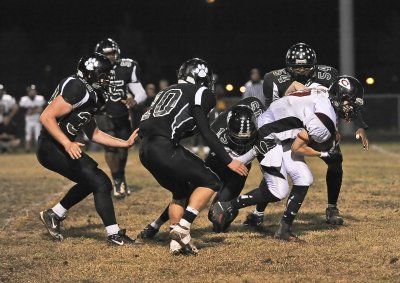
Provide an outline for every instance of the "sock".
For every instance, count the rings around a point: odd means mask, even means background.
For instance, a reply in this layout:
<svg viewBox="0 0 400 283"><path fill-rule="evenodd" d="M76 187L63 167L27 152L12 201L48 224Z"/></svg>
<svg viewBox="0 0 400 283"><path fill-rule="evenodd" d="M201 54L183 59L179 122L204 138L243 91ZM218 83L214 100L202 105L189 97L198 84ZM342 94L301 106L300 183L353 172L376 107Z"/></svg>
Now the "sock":
<svg viewBox="0 0 400 283"><path fill-rule="evenodd" d="M309 186L293 186L291 194L288 200L286 209L283 216L282 221L283 222L289 225L292 225L293 221L303 202L307 193Z"/></svg>
<svg viewBox="0 0 400 283"><path fill-rule="evenodd" d="M161 226L166 222L159 219L161 218L158 218L150 224L152 227L158 230L159 230Z"/></svg>
<svg viewBox="0 0 400 283"><path fill-rule="evenodd" d="M239 209L261 203L278 202L280 199L276 197L266 188L265 187L261 187L253 190L248 193L244 195L239 196L238 198L231 201L230 203L233 208L238 210Z"/></svg>
<svg viewBox="0 0 400 283"><path fill-rule="evenodd" d="M169 208L169 205L168 205L163 212L159 217L158 219L161 221L163 221L163 223L167 222L169 220L169 216L168 212Z"/></svg>
<svg viewBox="0 0 400 283"><path fill-rule="evenodd" d="M336 163L328 166L326 177L328 199L328 204L336 204L338 200L340 193L342 181L343 176L342 163Z"/></svg>
<svg viewBox="0 0 400 283"><path fill-rule="evenodd" d="M187 207L182 218L179 223L180 226L190 229L190 227L193 222L199 213L197 210L189 206L187 206Z"/></svg>
<svg viewBox="0 0 400 283"><path fill-rule="evenodd" d="M328 208L336 208L336 204L329 204L328 202Z"/></svg>
<svg viewBox="0 0 400 283"><path fill-rule="evenodd" d="M107 232L108 236L116 234L118 234L118 233L120 229L118 225L119 224L112 224L114 225L110 225L105 227Z"/></svg>
<svg viewBox="0 0 400 283"><path fill-rule="evenodd" d="M55 214L61 218L62 218L66 215L67 211L67 209L66 209L59 203L57 203L52 209Z"/></svg>
<svg viewBox="0 0 400 283"><path fill-rule="evenodd" d="M254 213L255 212L264 212L268 204L269 203L258 203L256 206Z"/></svg>
<svg viewBox="0 0 400 283"><path fill-rule="evenodd" d="M254 214L258 216L263 216L264 215L264 211L258 211L257 208L253 211L253 215Z"/></svg>
<svg viewBox="0 0 400 283"><path fill-rule="evenodd" d="M112 177L115 183L116 180L117 181L122 181L124 178L124 174L122 170L118 170L120 171L114 172L112 173Z"/></svg>

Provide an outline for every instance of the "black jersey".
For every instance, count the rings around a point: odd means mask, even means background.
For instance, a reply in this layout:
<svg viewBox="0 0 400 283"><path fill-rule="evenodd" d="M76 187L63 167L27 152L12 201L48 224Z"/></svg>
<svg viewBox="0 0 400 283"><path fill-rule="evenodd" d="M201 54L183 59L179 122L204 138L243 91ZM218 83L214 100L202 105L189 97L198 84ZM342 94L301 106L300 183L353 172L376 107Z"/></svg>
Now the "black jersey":
<svg viewBox="0 0 400 283"><path fill-rule="evenodd" d="M180 83L169 87L157 94L149 110L142 115L140 126L140 131L143 136L163 136L178 142L183 138L192 136L196 127L193 115L193 109L196 105L202 107L205 113L209 113L214 107L216 103L215 95L208 88L199 86L194 84Z"/></svg>
<svg viewBox="0 0 400 283"><path fill-rule="evenodd" d="M263 91L266 98L266 108L274 101L278 99L283 96L290 85L294 81L290 75L284 67L283 69L272 71L268 73L264 76ZM308 86L313 83L317 83L323 86L329 87L332 81L339 75L338 70L330 66L322 65L316 65L316 70L313 76L309 79L305 85ZM358 116L354 122L357 128L362 128L367 129L368 125L364 121L360 112Z"/></svg>
<svg viewBox="0 0 400 283"><path fill-rule="evenodd" d="M73 141L82 129L91 122L93 117L96 113L105 103L103 95L98 90L97 92L84 80L75 75L62 79L48 103L50 104L57 96L61 95L66 102L72 105L72 111L64 116L58 118L57 120L58 124L65 135L72 141ZM44 127L42 131L43 136L51 137L51 136Z"/></svg>
<svg viewBox="0 0 400 283"><path fill-rule="evenodd" d="M136 83L140 82L140 70L137 62L133 60L129 59L122 59L118 61L114 64L115 79L111 82L114 88L110 88L108 92L108 98L105 106L105 110L108 116L113 117L118 117L130 115L129 114L127 106L120 101L126 99L128 91L128 83Z"/></svg>
<svg viewBox="0 0 400 283"><path fill-rule="evenodd" d="M237 155L243 154L249 150L253 145L249 145L249 148L243 148L243 147L231 142L231 141L228 137L227 120L227 116L230 110L234 107L238 105L244 105L250 107L254 113L256 118L265 110L263 104L258 98L254 97L248 97L239 101L232 106L228 109L223 112L213 121L211 125L211 129L215 132L219 139L222 144L227 148L232 151ZM213 154L213 152L210 153Z"/></svg>
<svg viewBox="0 0 400 283"><path fill-rule="evenodd" d="M264 76L263 89L264 95L266 98L266 108L274 101L278 99L283 96L286 91L293 81L293 80L288 71L284 67L283 69L275 70L268 73ZM316 69L314 74L306 84L306 86L312 83L317 83L328 88L333 80L339 75L337 70L333 67L322 65L316 65L315 67Z"/></svg>

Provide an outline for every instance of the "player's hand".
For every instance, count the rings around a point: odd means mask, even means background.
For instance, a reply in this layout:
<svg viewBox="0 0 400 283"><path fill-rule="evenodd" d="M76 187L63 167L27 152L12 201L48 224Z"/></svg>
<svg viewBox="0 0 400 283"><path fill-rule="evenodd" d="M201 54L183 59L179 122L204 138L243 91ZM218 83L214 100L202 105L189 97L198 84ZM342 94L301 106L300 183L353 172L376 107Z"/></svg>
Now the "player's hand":
<svg viewBox="0 0 400 283"><path fill-rule="evenodd" d="M125 100L121 100L121 102L122 102L129 108L131 108L137 104L137 103L133 96L128 96Z"/></svg>
<svg viewBox="0 0 400 283"><path fill-rule="evenodd" d="M70 156L73 159L78 159L81 157L81 153L82 153L81 147L85 146L86 145L78 142L69 142L69 143L64 146L64 147L66 151Z"/></svg>
<svg viewBox="0 0 400 283"><path fill-rule="evenodd" d="M369 143L365 129L361 128L359 128L356 132L356 139L360 139L361 137L361 140L363 147L364 150L368 150L369 148Z"/></svg>
<svg viewBox="0 0 400 283"><path fill-rule="evenodd" d="M233 171L242 176L247 176L248 174L248 170L246 166L240 161L236 159L233 159L228 165L229 168Z"/></svg>
<svg viewBox="0 0 400 283"><path fill-rule="evenodd" d="M138 136L138 134L139 128L137 128L131 135L127 141L128 145L128 147L132 146L133 145L135 141Z"/></svg>

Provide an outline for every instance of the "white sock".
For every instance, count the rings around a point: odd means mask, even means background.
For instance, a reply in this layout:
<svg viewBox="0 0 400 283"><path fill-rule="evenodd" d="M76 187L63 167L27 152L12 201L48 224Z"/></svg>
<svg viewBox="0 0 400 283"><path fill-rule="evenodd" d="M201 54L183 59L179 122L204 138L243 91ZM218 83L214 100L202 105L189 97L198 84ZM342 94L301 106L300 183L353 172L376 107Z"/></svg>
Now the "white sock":
<svg viewBox="0 0 400 283"><path fill-rule="evenodd" d="M55 214L62 218L64 217L67 212L67 208L66 210L60 203L57 203L52 209Z"/></svg>
<svg viewBox="0 0 400 283"><path fill-rule="evenodd" d="M179 222L179 225L188 229L190 229L191 223L186 220L182 218Z"/></svg>
<svg viewBox="0 0 400 283"><path fill-rule="evenodd" d="M153 228L158 229L165 223L159 219L157 219L150 224Z"/></svg>
<svg viewBox="0 0 400 283"><path fill-rule="evenodd" d="M260 212L256 210L258 209L255 209L253 213L254 214L258 216L263 216L264 214L264 212L262 211Z"/></svg>
<svg viewBox="0 0 400 283"><path fill-rule="evenodd" d="M118 233L120 229L118 225L119 224L112 224L114 225L110 225L106 227L105 226L108 236L116 234L118 234Z"/></svg>

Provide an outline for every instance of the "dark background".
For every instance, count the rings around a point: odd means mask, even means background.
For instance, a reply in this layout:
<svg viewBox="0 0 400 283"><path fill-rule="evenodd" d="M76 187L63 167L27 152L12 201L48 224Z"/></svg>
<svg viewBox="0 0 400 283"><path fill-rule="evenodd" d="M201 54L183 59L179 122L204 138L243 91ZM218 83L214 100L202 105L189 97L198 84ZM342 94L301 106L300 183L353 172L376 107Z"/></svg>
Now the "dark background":
<svg viewBox="0 0 400 283"><path fill-rule="evenodd" d="M9 93L17 97L24 95L26 85L33 83L37 84L42 95L48 98L60 80L75 71L76 63L82 55L92 51L97 41L109 36L119 43L123 56L137 60L143 70L143 83L155 82L164 77L174 83L176 70L184 60L195 56L205 59L219 76L220 82L233 84L236 90L247 81L249 70L254 67L260 68L263 73L284 66L284 60L287 49L293 44L300 41L308 43L317 51L318 63L339 67L338 1L304 0L251 1L217 0L211 5L205 0L88 1L84 0L54 1L36 1L0 0L0 83L4 84ZM390 93L399 92L400 40L400 9L392 7L397 1L354 0L356 75L364 84L367 93ZM376 84L367 87L364 82L367 76L375 77Z"/></svg>

